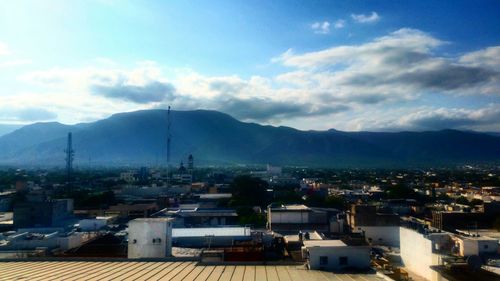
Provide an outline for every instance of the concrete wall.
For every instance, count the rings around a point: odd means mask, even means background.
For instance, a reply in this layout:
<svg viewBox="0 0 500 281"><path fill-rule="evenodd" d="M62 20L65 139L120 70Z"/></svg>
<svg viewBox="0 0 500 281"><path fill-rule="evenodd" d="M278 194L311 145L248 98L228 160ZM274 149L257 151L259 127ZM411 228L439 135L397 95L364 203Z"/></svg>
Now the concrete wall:
<svg viewBox="0 0 500 281"><path fill-rule="evenodd" d="M351 268L366 269L370 267L370 248L361 246L342 246L340 247L308 247L306 248L309 253L309 267L312 269L339 270L347 268ZM347 257L347 265L340 265L339 262L340 257ZM328 263L323 265L320 262L320 258L323 256L328 258Z"/></svg>
<svg viewBox="0 0 500 281"><path fill-rule="evenodd" d="M367 240L374 245L381 245L395 247L400 247L400 226L359 226L355 228L358 233L364 231Z"/></svg>
<svg viewBox="0 0 500 281"><path fill-rule="evenodd" d="M498 253L499 247L499 241L497 240L479 240L478 243L478 254L489 254Z"/></svg>
<svg viewBox="0 0 500 281"><path fill-rule="evenodd" d="M100 229L106 226L108 221L107 219L99 219L95 218L97 219L84 219L79 221L79 224L82 231L95 231Z"/></svg>
<svg viewBox="0 0 500 281"><path fill-rule="evenodd" d="M76 233L69 236L63 237L59 237L58 239L58 243L61 250L66 251L73 248L78 247L83 244L83 238L81 233Z"/></svg>
<svg viewBox="0 0 500 281"><path fill-rule="evenodd" d="M271 224L276 223L309 223L309 212L307 211L295 211L285 212L281 211L273 212L271 210L270 218L271 218L270 222Z"/></svg>
<svg viewBox="0 0 500 281"><path fill-rule="evenodd" d="M172 224L171 219L159 218L152 219L151 217L147 219L136 219L129 222L128 249L128 258L160 258L168 256L171 256L172 238Z"/></svg>
<svg viewBox="0 0 500 281"><path fill-rule="evenodd" d="M439 255L433 253L433 247L435 246L432 240L425 237L421 234L414 230L403 227L400 227L400 250L401 258L405 267L414 273L419 275L424 278L431 281L437 281L442 280L438 273L431 269L430 266L439 264ZM441 238L437 236L434 238L439 241L445 239L443 234Z"/></svg>
<svg viewBox="0 0 500 281"><path fill-rule="evenodd" d="M487 239L483 240L479 239L468 238L456 238L455 240L459 247L459 254L466 257L472 255L491 254L498 253L499 245L497 240Z"/></svg>

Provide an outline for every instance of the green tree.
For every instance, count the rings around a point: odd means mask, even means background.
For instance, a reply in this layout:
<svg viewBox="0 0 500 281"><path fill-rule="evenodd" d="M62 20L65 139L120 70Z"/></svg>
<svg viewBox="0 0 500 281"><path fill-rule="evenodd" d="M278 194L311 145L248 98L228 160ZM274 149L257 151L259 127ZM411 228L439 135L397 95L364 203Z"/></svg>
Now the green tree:
<svg viewBox="0 0 500 281"><path fill-rule="evenodd" d="M470 203L468 199L463 196L461 196L457 198L455 202L458 204L466 205L470 205L468 204Z"/></svg>
<svg viewBox="0 0 500 281"><path fill-rule="evenodd" d="M498 231L500 232L500 216L497 216L497 217L494 223L494 228Z"/></svg>
<svg viewBox="0 0 500 281"><path fill-rule="evenodd" d="M481 205L483 204L483 200L479 199L472 199L469 204L472 207L477 205Z"/></svg>
<svg viewBox="0 0 500 281"><path fill-rule="evenodd" d="M263 207L266 206L269 200L267 192L268 186L267 182L257 178L246 175L242 176L239 176L235 178L231 185L231 189L233 197L230 204L233 206L259 206Z"/></svg>

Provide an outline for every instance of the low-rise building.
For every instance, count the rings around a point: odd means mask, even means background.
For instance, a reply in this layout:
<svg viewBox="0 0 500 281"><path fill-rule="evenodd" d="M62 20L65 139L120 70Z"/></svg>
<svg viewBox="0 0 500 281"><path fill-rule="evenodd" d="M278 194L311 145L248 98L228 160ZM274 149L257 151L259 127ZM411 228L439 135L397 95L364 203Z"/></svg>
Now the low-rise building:
<svg viewBox="0 0 500 281"><path fill-rule="evenodd" d="M424 225L416 222L409 221L405 226L400 227L400 253L403 264L406 269L430 281L436 281L440 280L440 276L438 272L435 271L430 267L440 265L441 257L450 253L452 242L449 233L443 232L436 229L430 229Z"/></svg>
<svg viewBox="0 0 500 281"><path fill-rule="evenodd" d="M172 219L168 218L138 218L129 222L128 231L128 258L161 258L171 256L172 252Z"/></svg>
<svg viewBox="0 0 500 281"><path fill-rule="evenodd" d="M500 240L484 236L463 234L455 235L452 238L455 244L453 248L453 253L463 257L474 256L472 255L479 256L485 255L497 254L499 249L499 241Z"/></svg>
<svg viewBox="0 0 500 281"><path fill-rule="evenodd" d="M79 227L81 231L97 231L103 228L108 225L113 221L114 217L110 216L102 217L104 216L100 216L93 218L83 219L79 221Z"/></svg>
<svg viewBox="0 0 500 281"><path fill-rule="evenodd" d="M338 214L338 210L334 209L318 208L311 208L301 204L281 205L276 206L272 204L268 206L267 221L267 226L269 230L280 232L291 232L295 233L299 230L315 230L325 232L330 232L330 219Z"/></svg>
<svg viewBox="0 0 500 281"><path fill-rule="evenodd" d="M14 227L18 228L33 227L45 227L64 226L67 221L73 216L73 199L51 199L53 200L30 201L19 203L14 206Z"/></svg>
<svg viewBox="0 0 500 281"><path fill-rule="evenodd" d="M302 249L304 258L307 262L308 267L311 269L330 270L334 271L352 269L358 269L362 270L370 268L370 247L365 245L363 246L359 246L347 245L343 240L305 240Z"/></svg>
<svg viewBox="0 0 500 281"><path fill-rule="evenodd" d="M381 245L399 247L400 242L399 225L399 217L397 214L389 212L382 212L376 208L378 206L370 205L361 205L352 205L350 210L347 215L347 220L352 232L357 233L355 232L363 233L369 243L376 245Z"/></svg>

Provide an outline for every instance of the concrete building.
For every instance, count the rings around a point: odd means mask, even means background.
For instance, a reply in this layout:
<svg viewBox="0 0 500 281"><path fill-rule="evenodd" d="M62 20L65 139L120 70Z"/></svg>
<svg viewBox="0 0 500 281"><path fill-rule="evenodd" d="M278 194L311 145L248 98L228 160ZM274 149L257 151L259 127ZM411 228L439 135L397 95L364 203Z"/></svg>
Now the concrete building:
<svg viewBox="0 0 500 281"><path fill-rule="evenodd" d="M483 236L469 235L465 235L454 235L452 238L455 244L453 248L453 252L463 257L473 256L474 255L478 256L487 255L497 254L499 249L499 240L492 238Z"/></svg>
<svg viewBox="0 0 500 281"><path fill-rule="evenodd" d="M240 242L247 241L247 242L252 240L251 229L248 227L207 227L203 228L172 228L172 238L173 244L177 247L193 247L200 248L223 247L231 247Z"/></svg>
<svg viewBox="0 0 500 281"><path fill-rule="evenodd" d="M267 222L267 226L269 230L280 232L291 232L295 233L299 230L314 230L326 232L330 232L330 218L335 216L339 211L335 209L319 208L310 208L301 204L295 204L291 205L268 205Z"/></svg>
<svg viewBox="0 0 500 281"><path fill-rule="evenodd" d="M377 206L371 205L352 205L350 210L347 214L347 220L352 232L356 233L357 232L363 233L369 243L376 245L382 245L395 247L399 247L400 242L399 225L399 215L389 212L381 212L377 208Z"/></svg>
<svg viewBox="0 0 500 281"><path fill-rule="evenodd" d="M140 219L135 219L129 222L128 233L128 258L161 258L171 256L172 250L172 219L166 218L138 218Z"/></svg>
<svg viewBox="0 0 500 281"><path fill-rule="evenodd" d="M350 269L358 269L362 270L370 268L370 246L350 246L341 240L305 240L302 249L304 258L307 262L309 269L329 270L334 271Z"/></svg>
<svg viewBox="0 0 500 281"><path fill-rule="evenodd" d="M233 225L237 224L238 220L238 215L235 209L208 209L194 208L192 209L169 209L164 215L169 216L175 218L174 225L177 227L199 227L218 226Z"/></svg>
<svg viewBox="0 0 500 281"><path fill-rule="evenodd" d="M35 227L43 227L64 226L65 222L73 216L73 199L52 199L54 200L32 201L19 203L14 206L14 227L18 228Z"/></svg>
<svg viewBox="0 0 500 281"><path fill-rule="evenodd" d="M491 228L495 220L500 214L500 202L486 202L481 206L481 210L477 211L470 210L470 208L464 208L456 209L455 206L448 206L448 209L454 208L451 210L442 211L442 210L432 212L432 226L436 228L448 231L454 231L457 229L467 229L471 230L476 229L482 229Z"/></svg>
<svg viewBox="0 0 500 281"><path fill-rule="evenodd" d="M430 266L436 266L441 264L442 255L449 255L452 243L449 233L443 232L439 232L439 230L430 230L419 224L415 223L410 223L408 226L400 227L400 253L402 261L406 269L430 281L437 281L442 280L438 272L434 271Z"/></svg>
<svg viewBox="0 0 500 281"><path fill-rule="evenodd" d="M122 204L114 205L109 207L109 212L117 214L120 217L125 217L136 218L147 217L157 211L158 207L156 203L151 203L149 204L145 203L143 204Z"/></svg>
<svg viewBox="0 0 500 281"><path fill-rule="evenodd" d="M83 219L79 221L79 226L82 232L83 231L96 231L101 229L111 223L114 218L114 217L111 216L105 217L99 217L87 219Z"/></svg>
<svg viewBox="0 0 500 281"><path fill-rule="evenodd" d="M5 237L4 238L3 243L0 238L0 252L5 251L23 251L34 250L44 248L42 249L52 250L56 249L63 251L80 246L84 242L89 239L89 236L83 233L77 232L42 231L23 231L14 233Z"/></svg>

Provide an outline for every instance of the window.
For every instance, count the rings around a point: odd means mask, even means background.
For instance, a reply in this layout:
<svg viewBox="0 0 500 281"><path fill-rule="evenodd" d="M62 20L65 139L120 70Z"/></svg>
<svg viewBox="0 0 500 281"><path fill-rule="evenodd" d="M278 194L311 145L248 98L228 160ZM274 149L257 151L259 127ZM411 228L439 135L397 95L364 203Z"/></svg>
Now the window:
<svg viewBox="0 0 500 281"><path fill-rule="evenodd" d="M348 257L342 256L344 257L339 257L339 264L340 266L344 266L348 265Z"/></svg>
<svg viewBox="0 0 500 281"><path fill-rule="evenodd" d="M328 257L326 256L320 256L320 265L327 265L328 263Z"/></svg>

